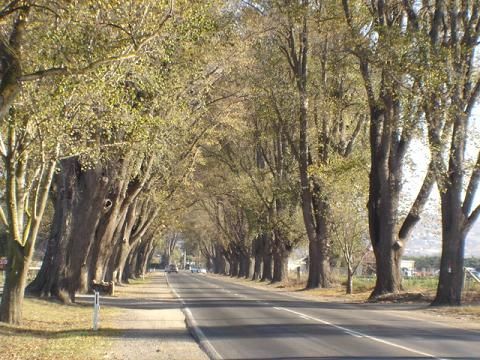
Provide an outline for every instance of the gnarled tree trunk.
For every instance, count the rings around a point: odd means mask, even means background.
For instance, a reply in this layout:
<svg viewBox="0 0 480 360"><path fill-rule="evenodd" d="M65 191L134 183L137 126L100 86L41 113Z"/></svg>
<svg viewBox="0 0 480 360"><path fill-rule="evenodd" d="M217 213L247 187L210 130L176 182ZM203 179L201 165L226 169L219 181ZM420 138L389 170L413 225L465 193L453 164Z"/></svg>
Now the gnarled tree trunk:
<svg viewBox="0 0 480 360"><path fill-rule="evenodd" d="M57 186L54 218L45 256L40 270L35 279L28 287L28 291L40 296L55 296L66 302L75 300L75 293L79 291L86 291L87 256L94 239L96 228L104 210L109 208L109 203L105 201L108 182L108 178L104 176L104 168L100 166L92 169L82 170L80 162L75 157L60 161L61 170L57 177Z"/></svg>

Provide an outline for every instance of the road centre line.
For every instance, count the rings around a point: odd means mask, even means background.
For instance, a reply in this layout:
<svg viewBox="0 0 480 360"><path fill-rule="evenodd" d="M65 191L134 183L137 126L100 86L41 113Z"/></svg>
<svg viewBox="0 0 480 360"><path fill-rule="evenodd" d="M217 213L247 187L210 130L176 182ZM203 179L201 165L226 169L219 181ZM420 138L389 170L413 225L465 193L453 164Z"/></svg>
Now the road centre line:
<svg viewBox="0 0 480 360"><path fill-rule="evenodd" d="M317 318L289 309L281 307L274 307L276 310L289 312L301 316L303 316L311 320L322 323L329 326L336 328L356 337L361 337L393 347L395 347L415 354L429 357L438 360L448 360L446 359L437 357L434 355L420 351L404 346L385 340L372 336L334 324L330 322Z"/></svg>

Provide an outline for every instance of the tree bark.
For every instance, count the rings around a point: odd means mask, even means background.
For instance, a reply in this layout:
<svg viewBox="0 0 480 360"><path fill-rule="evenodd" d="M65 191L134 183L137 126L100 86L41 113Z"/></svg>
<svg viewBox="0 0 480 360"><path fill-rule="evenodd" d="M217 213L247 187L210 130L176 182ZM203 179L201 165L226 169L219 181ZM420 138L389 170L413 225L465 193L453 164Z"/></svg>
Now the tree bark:
<svg viewBox="0 0 480 360"><path fill-rule="evenodd" d="M253 247L254 261L253 271L252 276L252 280L257 281L255 280L260 280L262 275L261 270L262 272L262 264L264 255L265 237L266 236L264 233L257 235L255 239L252 246Z"/></svg>
<svg viewBox="0 0 480 360"><path fill-rule="evenodd" d="M394 293L401 290L401 282L400 259L403 251L402 247L396 246L398 240L396 229L398 218L398 207L402 174L401 164L402 158L394 152L392 141L392 129L390 124L393 110L386 102L385 109L379 109L375 106L371 111L371 127L370 131L371 151L371 167L369 183L369 197L368 208L370 236L376 260L376 283L370 299L386 293Z"/></svg>
<svg viewBox="0 0 480 360"><path fill-rule="evenodd" d="M349 265L347 268L347 279L346 290L346 294L352 294L353 292L353 274L352 267Z"/></svg>
<svg viewBox="0 0 480 360"><path fill-rule="evenodd" d="M239 264L238 257L235 255L233 255L230 259L229 264L230 262L230 274L228 274L232 277L238 277L239 269Z"/></svg>
<svg viewBox="0 0 480 360"><path fill-rule="evenodd" d="M153 161L153 157L142 159L142 174L132 179L130 174L132 163L137 160L132 158L132 154L127 154L121 160L116 163L111 162L111 171L115 181L111 183L109 198L111 206L108 212L104 214L97 228L95 240L90 252L89 275L89 284L94 280L99 282L104 280L106 273L106 266L113 252L115 243L114 234L122 218L124 217L129 205L136 199L144 187L150 177L150 173Z"/></svg>
<svg viewBox="0 0 480 360"><path fill-rule="evenodd" d="M56 190L55 201L54 202L55 210L46 251L41 268L33 282L26 289L28 292L37 296L52 296L56 297L63 302L71 302L68 293L66 278L67 278L66 268L67 248L69 237L72 231L73 213L73 209L76 196L78 196L76 185L77 171L76 161L72 159L60 161L61 172L54 179Z"/></svg>
<svg viewBox="0 0 480 360"><path fill-rule="evenodd" d="M288 275L288 257L290 254L290 250L287 249L284 243L280 239L280 242L275 248L273 255L273 270L272 283L281 282L287 279Z"/></svg>
<svg viewBox="0 0 480 360"><path fill-rule="evenodd" d="M10 262L7 264L5 284L4 286L0 310L0 321L12 324L20 324L22 320L23 311L23 302L28 270L30 263L29 259L25 264L24 248L14 242L10 245L8 258Z"/></svg>
<svg viewBox="0 0 480 360"><path fill-rule="evenodd" d="M55 171L55 160L41 162L37 172L38 177L28 184L26 170L28 165L35 165L28 162L28 155L27 151L17 157L16 150L17 145L15 119L13 115L11 120L8 124L8 153L3 157L5 168L5 191L7 215L4 220L7 225L7 256L8 264L6 272L6 279L0 309L0 321L18 324L22 321L22 308L28 270L33 256L34 248L40 225L48 199L48 195ZM27 189L30 185L34 189Z"/></svg>
<svg viewBox="0 0 480 360"><path fill-rule="evenodd" d="M330 283L330 269L328 257L328 233L323 225L327 223L325 218L328 214L321 212L320 203L322 190L318 183L315 184L309 172L309 167L311 160L309 152L308 131L308 74L307 67L309 51L308 11L309 0L303 0L302 4L305 12L302 17L302 29L299 35L298 50L295 46L296 42L293 29L289 29L289 61L296 79L299 108L299 132L298 149L293 143L289 134L286 134L293 151L297 156L301 190L301 207L306 231L309 243L309 271L307 283L307 288L328 287Z"/></svg>
<svg viewBox="0 0 480 360"><path fill-rule="evenodd" d="M107 189L108 179L103 176L103 168L99 167L83 171L80 163L76 157L60 161L60 172L57 176L57 187L54 218L47 249L40 271L35 279L28 287L28 291L39 296L54 296L65 302L75 301L75 292L80 291L86 291L86 271L87 257L94 238L95 231L105 206L105 197ZM68 293L68 298L64 295Z"/></svg>
<svg viewBox="0 0 480 360"><path fill-rule="evenodd" d="M263 256L263 262L262 273L260 281L264 282L265 281L271 281L273 278L272 263L273 261L272 256L272 252L271 235L269 234L265 234L265 246Z"/></svg>
<svg viewBox="0 0 480 360"><path fill-rule="evenodd" d="M220 274L225 275L226 273L226 263L225 258L223 254L224 253L224 249L222 245L216 244L215 247L215 252L213 261L214 267L214 273L216 274Z"/></svg>
<svg viewBox="0 0 480 360"><path fill-rule="evenodd" d="M249 278L250 276L251 259L247 251L242 251L240 259L239 270L238 277Z"/></svg>
<svg viewBox="0 0 480 360"><path fill-rule="evenodd" d="M455 119L454 132L452 135L452 143L449 161L449 174L441 174L445 177L439 182L440 197L441 201L442 223L442 252L440 268L440 274L436 297L431 305L460 305L464 279L464 257L465 239L469 229L466 226L469 215L469 211L463 208L463 203L462 199L465 167L464 162L464 158L466 149L467 127L467 117L463 114L458 114Z"/></svg>

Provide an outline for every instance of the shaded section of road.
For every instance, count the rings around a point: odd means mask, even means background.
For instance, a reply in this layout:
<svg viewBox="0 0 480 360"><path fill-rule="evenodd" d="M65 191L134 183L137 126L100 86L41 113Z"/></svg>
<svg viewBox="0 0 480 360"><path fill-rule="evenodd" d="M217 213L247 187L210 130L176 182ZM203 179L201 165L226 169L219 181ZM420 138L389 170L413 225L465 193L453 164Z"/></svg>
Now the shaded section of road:
<svg viewBox="0 0 480 360"><path fill-rule="evenodd" d="M100 310L100 326L118 330L119 336L114 339L112 347L103 358L112 360L195 359L202 360L208 358L191 336L185 324L185 317L181 309L181 303L173 295L167 284L164 273L152 273L148 283L117 288L118 297L101 297L101 306L108 306L120 309L120 316L112 323L102 324ZM81 302L87 302L91 300L87 297L82 297Z"/></svg>
<svg viewBox="0 0 480 360"><path fill-rule="evenodd" d="M391 307L387 309L379 305L369 306L338 303L322 303L289 297L281 293L274 293L227 282L214 278L189 273L169 274L169 282L191 312L197 324L213 348L225 359L323 359L420 359L424 358L473 359L480 359L479 333L475 332L445 327L440 325L404 317L397 313L402 309L407 312L409 307Z"/></svg>

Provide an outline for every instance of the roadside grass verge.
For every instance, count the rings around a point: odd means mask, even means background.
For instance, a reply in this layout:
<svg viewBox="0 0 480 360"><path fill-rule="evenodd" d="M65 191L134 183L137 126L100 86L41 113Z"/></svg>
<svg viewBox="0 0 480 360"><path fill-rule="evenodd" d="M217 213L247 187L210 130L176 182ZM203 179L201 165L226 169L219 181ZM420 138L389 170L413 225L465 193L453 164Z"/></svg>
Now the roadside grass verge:
<svg viewBox="0 0 480 360"><path fill-rule="evenodd" d="M143 278L129 279L128 283L124 284L127 285L139 285L148 284L152 282L151 278L147 276Z"/></svg>
<svg viewBox="0 0 480 360"><path fill-rule="evenodd" d="M242 282L246 285L263 288L268 288L277 291L283 291L298 292L307 295L334 301L344 301L363 302L367 300L373 290L375 283L375 277L355 276L353 279L353 294L346 295L346 277L342 276L335 276L331 288L305 289L306 282L306 278L291 278L281 283L273 283L257 281L241 278L230 278L226 276L214 275L224 279L229 279ZM411 278L404 278L402 283L405 293L411 294L418 293L422 296L420 301L427 302L434 299L438 282L438 278L434 277L413 277ZM467 279L465 283L463 298L465 304L475 305L480 303L480 284L471 281Z"/></svg>
<svg viewBox="0 0 480 360"><path fill-rule="evenodd" d="M30 298L25 298L23 316L24 320L21 326L16 326L0 323L0 359L33 360L54 359L58 360L69 359L100 359L108 352L112 339L120 335L119 331L108 328L110 322L118 311L107 307L102 307L100 314L100 329L95 332L91 330L92 324L92 308L80 305L62 305L55 302Z"/></svg>

